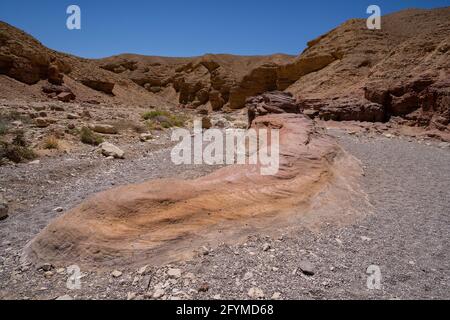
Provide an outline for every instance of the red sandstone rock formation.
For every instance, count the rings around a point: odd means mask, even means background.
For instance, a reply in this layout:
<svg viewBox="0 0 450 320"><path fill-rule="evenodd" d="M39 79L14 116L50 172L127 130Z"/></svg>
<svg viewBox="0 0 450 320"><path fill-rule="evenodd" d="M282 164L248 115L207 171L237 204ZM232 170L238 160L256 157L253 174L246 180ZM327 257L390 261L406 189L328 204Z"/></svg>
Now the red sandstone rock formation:
<svg viewBox="0 0 450 320"><path fill-rule="evenodd" d="M261 175L261 165L232 165L219 170L207 176L193 180L155 180L136 185L125 186L98 194L54 221L27 246L24 258L33 262L50 262L56 265L76 264L103 267L144 263L157 264L188 257L198 248L206 244L213 245L223 242L235 243L250 232L261 229L271 232L280 227L312 221L316 224L331 221L335 223L348 218L351 211L350 201L357 190L354 180L360 173L359 164L339 147L334 140L317 129L313 121L302 115L282 113L256 117L251 127L257 129L280 130L280 168L277 174L270 176Z"/></svg>

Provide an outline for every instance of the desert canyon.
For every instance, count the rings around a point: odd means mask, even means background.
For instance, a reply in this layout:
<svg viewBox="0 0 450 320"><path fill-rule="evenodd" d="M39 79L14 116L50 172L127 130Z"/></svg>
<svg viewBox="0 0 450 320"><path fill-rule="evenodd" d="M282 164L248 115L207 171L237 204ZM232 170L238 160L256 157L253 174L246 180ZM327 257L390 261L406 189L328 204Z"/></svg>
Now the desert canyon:
<svg viewBox="0 0 450 320"><path fill-rule="evenodd" d="M0 21L0 252L0 298L37 299L200 299L449 298L450 271L450 7L429 10L411 9L384 16L382 30L368 30L364 19L352 19L308 43L307 47L300 55L240 56L213 53L198 57L178 58L126 54L100 59L86 59L51 50L23 31ZM198 118L205 129L280 129L280 170L274 176L260 176L257 165L175 165L170 161L171 131L178 127L190 129ZM386 286L377 292L365 289L366 269L371 265L381 265ZM83 287L73 292L66 288L68 266L80 267Z"/></svg>

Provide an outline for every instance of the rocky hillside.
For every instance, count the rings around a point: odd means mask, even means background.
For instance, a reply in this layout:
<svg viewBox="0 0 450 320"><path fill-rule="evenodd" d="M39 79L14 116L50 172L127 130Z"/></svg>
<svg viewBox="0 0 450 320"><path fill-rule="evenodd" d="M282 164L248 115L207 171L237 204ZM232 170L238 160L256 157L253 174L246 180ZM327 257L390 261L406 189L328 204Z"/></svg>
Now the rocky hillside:
<svg viewBox="0 0 450 320"><path fill-rule="evenodd" d="M24 96L63 100L95 101L145 105L165 105L207 109L211 111L239 109L244 107L247 98L269 91L278 90L291 92L299 102L301 109L310 116L336 120L352 120L385 122L393 118L404 123L431 127L443 130L447 128L450 121L449 101L450 75L449 39L450 29L450 7L440 9L428 10L411 9L382 17L382 30L368 30L364 19L355 19L348 21L326 34L308 43L308 48L296 58L288 55L256 56L208 55L190 58L176 58L154 57L126 54L98 60L83 59L50 50L26 34L5 23L0 23L0 97L10 98L19 92Z"/></svg>
<svg viewBox="0 0 450 320"><path fill-rule="evenodd" d="M311 42L303 54L296 59L297 64L311 60L323 59L328 56L329 64L321 70L303 75L287 89L299 99L303 109L313 109L310 114L316 114L325 119L375 121L387 121L393 116L400 116L408 122L414 124L433 125L439 128L447 126L450 120L450 37L450 8L431 10L407 10L383 17L381 30L367 30L364 20L350 20L327 34ZM287 70L292 68L286 65Z"/></svg>

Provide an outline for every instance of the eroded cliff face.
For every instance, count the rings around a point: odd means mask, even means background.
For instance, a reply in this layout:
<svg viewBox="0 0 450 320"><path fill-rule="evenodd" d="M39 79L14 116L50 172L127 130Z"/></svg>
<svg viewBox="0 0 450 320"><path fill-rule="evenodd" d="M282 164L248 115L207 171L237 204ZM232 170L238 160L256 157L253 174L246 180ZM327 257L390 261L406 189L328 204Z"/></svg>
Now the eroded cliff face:
<svg viewBox="0 0 450 320"><path fill-rule="evenodd" d="M298 59L306 59L310 56L328 54L338 58L322 69L303 75L286 90L298 98L303 108L323 119L372 121L385 121L398 116L404 123L413 125L434 126L442 129L449 124L449 102L450 56L449 50L450 18L450 8L432 10L408 10L382 17L382 30L367 30L364 20L350 20L334 30L310 43L308 48Z"/></svg>
<svg viewBox="0 0 450 320"><path fill-rule="evenodd" d="M49 50L28 35L4 23L0 23L0 73L32 86L40 81L47 81L55 85L69 86L77 100L88 100L93 97L97 100L131 102L141 104L154 104L208 109L214 111L239 109L244 107L247 98L269 91L284 90L293 94L305 111L311 116L334 120L387 121L396 116L406 124L435 127L444 130L450 122L449 110L450 44L450 8L428 10L408 10L382 17L382 30L368 30L364 19L350 20L326 34L309 42L306 50L297 57L279 54L268 56L256 56L208 55L190 58L176 58L154 57L127 54L98 60L82 59Z"/></svg>
<svg viewBox="0 0 450 320"><path fill-rule="evenodd" d="M192 108L206 105L213 110L219 110L223 108L238 109L244 107L246 98L268 91L277 90L277 73L280 66L292 61L294 57L279 54L270 56L254 56L208 55L192 58L176 58L148 57L132 55L125 55L109 58L98 62L100 67L119 74L132 80L152 93L160 95L172 100L177 103Z"/></svg>

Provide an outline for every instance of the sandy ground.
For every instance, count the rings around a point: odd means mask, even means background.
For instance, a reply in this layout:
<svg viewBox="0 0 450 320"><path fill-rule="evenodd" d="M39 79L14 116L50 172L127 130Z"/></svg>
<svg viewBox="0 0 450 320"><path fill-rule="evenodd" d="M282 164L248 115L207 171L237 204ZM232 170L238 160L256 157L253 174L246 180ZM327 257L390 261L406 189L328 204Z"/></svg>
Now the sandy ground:
<svg viewBox="0 0 450 320"><path fill-rule="evenodd" d="M212 171L213 167L174 167L169 160L170 148L163 144L158 147L145 147L126 160L106 160L91 153L79 154L44 159L37 165L26 164L0 167L0 191L11 203L10 217L0 223L0 299L53 299L67 295L75 299L246 299L258 297L288 299L406 299L450 299L450 196L450 148L440 148L438 142L419 141L408 138L346 134L344 131L332 130L346 150L361 160L365 169L365 176L361 178L361 183L373 206L372 212L364 212L363 218L347 226L328 225L317 231L297 226L281 231L283 236L272 237L260 234L249 237L246 243L233 246L223 245L216 249L203 248L199 256L191 261L170 266L135 269L120 269L115 278L108 272L81 271L81 290L71 290L66 287L68 275L63 266L57 266L48 273L20 263L21 249L53 218L61 214L53 209L60 207L67 209L81 202L92 193L120 185L163 177L196 177ZM381 274L381 290L367 289L367 268L372 265L380 266ZM311 269L308 276L301 270Z"/></svg>

